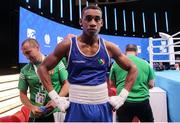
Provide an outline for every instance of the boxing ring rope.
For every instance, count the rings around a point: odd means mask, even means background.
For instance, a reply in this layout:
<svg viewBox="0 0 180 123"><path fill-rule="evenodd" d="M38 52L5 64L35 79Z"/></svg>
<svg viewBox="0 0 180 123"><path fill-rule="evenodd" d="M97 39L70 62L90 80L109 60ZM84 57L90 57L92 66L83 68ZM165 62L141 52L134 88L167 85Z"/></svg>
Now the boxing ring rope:
<svg viewBox="0 0 180 123"><path fill-rule="evenodd" d="M174 48L176 47L180 47L180 41L178 41L174 43L175 40L180 40L180 37L174 37L180 34L180 31L176 33L171 36L165 33L159 32L159 34L161 38L149 38L149 58L150 64L153 68L153 63L156 62L169 62L171 66L172 65L176 63L176 62L180 62L180 60L175 60L175 55L180 54L180 51L176 51L175 53ZM169 59L165 60L156 60L155 61L154 56L161 56L164 55L168 55L169 57ZM161 43L160 45L156 46L152 43L157 42L162 42L160 41L165 41L165 44L162 45ZM157 48L156 49L160 48L159 49L160 53L159 51L159 53L154 53L153 49ZM168 51L166 52L161 52L162 51L165 49L166 47Z"/></svg>

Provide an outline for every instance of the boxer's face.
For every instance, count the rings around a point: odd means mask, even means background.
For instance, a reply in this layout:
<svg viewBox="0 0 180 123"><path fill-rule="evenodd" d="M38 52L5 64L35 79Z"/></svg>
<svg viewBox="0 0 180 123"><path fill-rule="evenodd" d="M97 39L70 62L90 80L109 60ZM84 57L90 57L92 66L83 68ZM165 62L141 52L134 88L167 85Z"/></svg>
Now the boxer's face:
<svg viewBox="0 0 180 123"><path fill-rule="evenodd" d="M88 9L86 10L85 10L81 20L80 19L80 24L82 27L84 32L88 35L97 35L99 32L102 26L103 26L102 15L101 11L96 9Z"/></svg>

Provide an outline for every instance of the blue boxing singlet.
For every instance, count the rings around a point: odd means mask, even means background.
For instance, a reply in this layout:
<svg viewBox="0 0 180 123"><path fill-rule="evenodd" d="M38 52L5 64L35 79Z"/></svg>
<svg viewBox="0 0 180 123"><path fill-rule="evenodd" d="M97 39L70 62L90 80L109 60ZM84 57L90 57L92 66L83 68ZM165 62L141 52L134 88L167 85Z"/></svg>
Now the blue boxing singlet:
<svg viewBox="0 0 180 123"><path fill-rule="evenodd" d="M103 39L99 38L99 48L97 52L92 56L87 56L81 52L78 46L76 37L75 37L73 38L72 39L71 44L68 61L68 65L67 69L69 74L68 81L69 79L70 84L87 85L98 85L103 83L106 81L107 77L108 68L110 64L110 58L109 56L105 45Z"/></svg>
<svg viewBox="0 0 180 123"><path fill-rule="evenodd" d="M99 48L97 52L93 55L92 56L88 56L81 52L79 46L78 48L77 38L72 38L71 44L68 61L68 65L67 69L69 74L68 75L68 80L70 84L69 87L69 96L70 106L67 110L65 120L65 122L112 122L112 107L108 102L109 97L108 96L108 92L106 80L107 80L107 74L110 61L110 59L105 45L103 40L100 37L99 42Z"/></svg>

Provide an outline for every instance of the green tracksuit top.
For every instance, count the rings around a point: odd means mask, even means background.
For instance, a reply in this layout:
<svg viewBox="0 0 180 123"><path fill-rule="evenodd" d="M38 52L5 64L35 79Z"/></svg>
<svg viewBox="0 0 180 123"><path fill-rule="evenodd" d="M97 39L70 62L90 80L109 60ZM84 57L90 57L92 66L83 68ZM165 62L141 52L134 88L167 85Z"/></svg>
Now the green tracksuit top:
<svg viewBox="0 0 180 123"><path fill-rule="evenodd" d="M131 91L130 92L126 101L132 102L136 102L143 101L149 98L149 85L148 87L149 80L153 80L155 77L154 71L149 64L149 63L142 59L137 57L137 56L132 55L128 55L128 57L137 67L138 71L138 75L134 84ZM127 71L123 70L115 61L112 66L110 72L110 80L113 80L115 83L117 90L117 94L119 94L124 87L125 83L125 80L127 75Z"/></svg>
<svg viewBox="0 0 180 123"><path fill-rule="evenodd" d="M21 70L19 79L18 88L19 90L26 91L29 89L30 95L30 100L32 104L37 106L41 106L41 105L35 102L36 95L39 91L41 87L42 84L41 84L33 66L33 64L29 63L28 64L24 66ZM58 94L60 91L64 80L67 80L68 74L68 73L65 68L64 64L62 62L58 62L60 63L54 68L54 70L53 74L50 75L53 87ZM50 99L48 95L48 92L45 90L44 92L46 96L44 105L46 105L49 100L50 102ZM53 110L53 111L46 114L43 116L47 116L54 112L58 111L57 107L56 109ZM31 112L30 117L34 117L32 113ZM36 64L36 67L40 66L38 65L40 64Z"/></svg>

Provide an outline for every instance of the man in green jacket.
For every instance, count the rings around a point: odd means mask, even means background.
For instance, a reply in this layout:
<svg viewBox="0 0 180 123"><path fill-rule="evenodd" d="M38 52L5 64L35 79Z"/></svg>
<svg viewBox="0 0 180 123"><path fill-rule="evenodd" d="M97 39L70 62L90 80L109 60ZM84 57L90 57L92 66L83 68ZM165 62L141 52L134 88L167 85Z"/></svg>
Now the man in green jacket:
<svg viewBox="0 0 180 123"><path fill-rule="evenodd" d="M154 72L149 63L142 59L138 57L137 58L138 50L137 46L133 44L130 44L126 46L126 54L131 61L137 66L138 71L138 75L134 84L123 106L118 109L117 112L118 122L132 122L133 117L136 116L140 119L141 122L153 122L154 120L151 107L149 103L149 89L153 87L154 85ZM116 62L112 65L110 73L110 85L116 84L115 85L117 89L117 94L119 94L123 88L125 84L125 80L127 75L127 71L124 70L118 66Z"/></svg>
<svg viewBox="0 0 180 123"><path fill-rule="evenodd" d="M21 69L19 80L18 88L20 91L20 97L21 101L24 105L28 107L31 112L29 118L29 122L54 122L54 118L53 113L59 110L57 109L59 108L55 108L56 106L54 102L50 99L47 92L43 86L37 74L37 69L41 62L45 59L45 55L41 53L39 44L38 44L37 40L31 38L27 38L22 44L21 49L24 55L30 62ZM68 74L63 63L59 61L59 64L53 69L49 71L49 74L51 78L53 86L56 92L61 96L66 96L68 93L68 83L67 78ZM28 98L28 90L29 88L30 98Z"/></svg>

